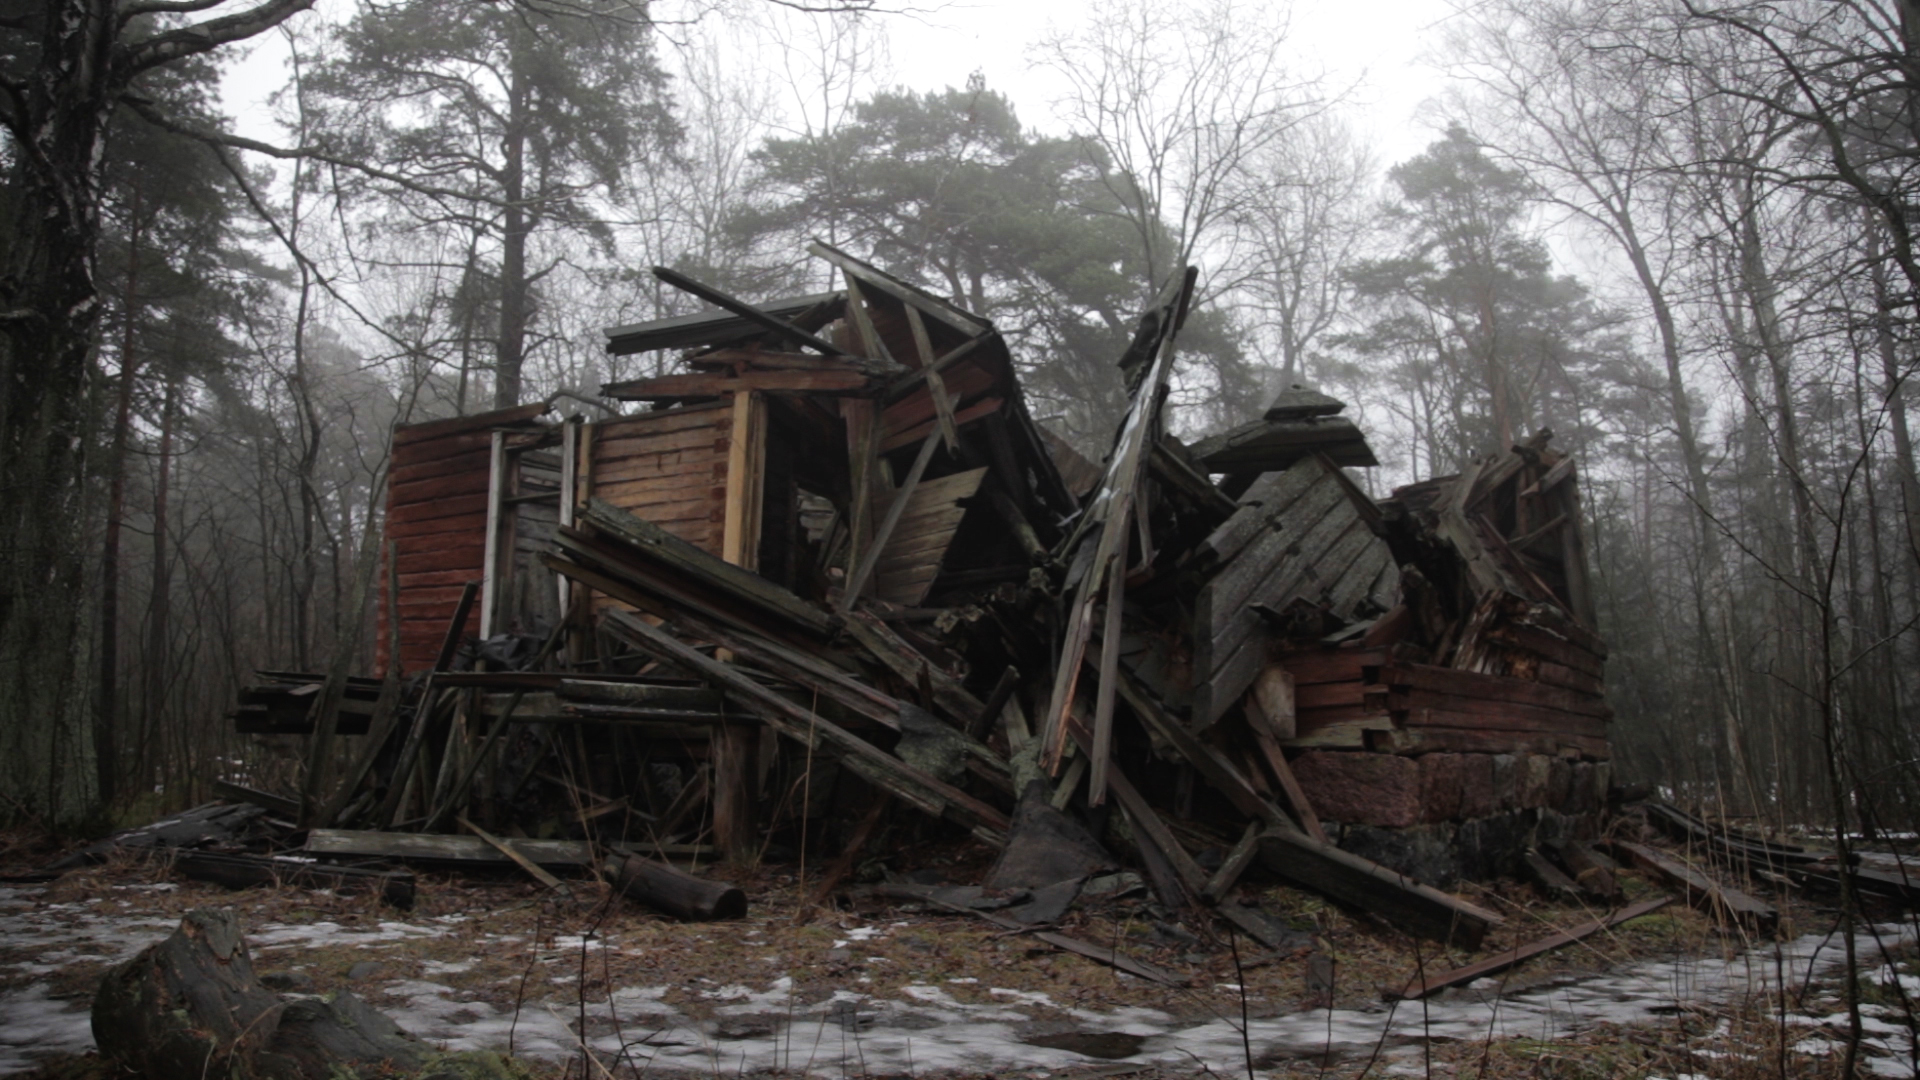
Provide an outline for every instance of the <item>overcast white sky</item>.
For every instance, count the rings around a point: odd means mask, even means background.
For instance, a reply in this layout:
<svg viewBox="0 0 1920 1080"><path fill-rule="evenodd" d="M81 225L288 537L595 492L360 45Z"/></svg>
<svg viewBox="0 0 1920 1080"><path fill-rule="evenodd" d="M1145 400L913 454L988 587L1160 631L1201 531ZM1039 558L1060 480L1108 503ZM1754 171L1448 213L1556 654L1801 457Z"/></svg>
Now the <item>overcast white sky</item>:
<svg viewBox="0 0 1920 1080"><path fill-rule="evenodd" d="M1432 125L1419 119L1422 106L1441 92L1444 80L1423 61L1439 24L1453 11L1453 0L1300 0L1291 7L1291 50L1305 65L1325 67L1336 85L1355 85L1356 119L1363 134L1370 135L1383 167L1414 155L1437 135ZM1030 63L1030 47L1052 27L1071 27L1091 9L1090 0L955 0L925 14L880 16L889 38L890 65L884 84L927 90L963 85L973 70L983 71L989 87L1008 94L1030 126L1049 127L1048 104L1059 95L1059 85ZM258 43L228 71L226 103L243 134L277 139L265 98L286 80L286 47L276 34ZM350 0L325 0L302 20L343 18L350 10ZM939 0L913 0L931 8Z"/></svg>
<svg viewBox="0 0 1920 1080"><path fill-rule="evenodd" d="M1417 154L1437 135L1415 115L1424 102L1440 93L1444 80L1422 61L1438 24L1454 10L1452 0L1300 0L1291 7L1291 50L1307 64L1325 67L1333 84L1357 85L1362 131L1370 131L1383 166ZM1024 122L1045 126L1045 104L1059 95L1059 87L1029 64L1029 47L1053 26L1070 27L1094 5L1085 0L958 0L932 16L895 18L889 25L896 81L919 90L961 85L976 67L985 73L988 86L1005 92L1019 105Z"/></svg>

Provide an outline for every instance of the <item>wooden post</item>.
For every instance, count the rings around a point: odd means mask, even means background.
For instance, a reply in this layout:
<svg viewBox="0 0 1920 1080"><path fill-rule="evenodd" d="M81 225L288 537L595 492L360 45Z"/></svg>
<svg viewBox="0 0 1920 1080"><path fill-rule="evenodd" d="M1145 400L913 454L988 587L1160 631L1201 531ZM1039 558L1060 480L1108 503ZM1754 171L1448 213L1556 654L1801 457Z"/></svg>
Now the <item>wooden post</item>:
<svg viewBox="0 0 1920 1080"><path fill-rule="evenodd" d="M849 579L872 545L876 496L885 486L879 475L878 449L880 413L877 404L869 399L841 398L840 408L847 432L847 449L850 471L848 528L850 539L845 570Z"/></svg>
<svg viewBox="0 0 1920 1080"><path fill-rule="evenodd" d="M733 399L731 436L728 456L722 558L726 561L750 570L757 568L765 451L764 403L757 392L735 393Z"/></svg>
<svg viewBox="0 0 1920 1080"><path fill-rule="evenodd" d="M479 636L484 639L493 635L495 608L498 598L499 546L503 505L505 495L507 462L504 431L495 430L491 436L490 472L486 518Z"/></svg>
<svg viewBox="0 0 1920 1080"><path fill-rule="evenodd" d="M754 780L755 776L754 760L758 743L757 734L741 723L715 724L711 745L714 770L712 810L713 840L729 862L741 866L751 865L755 861L757 833L755 826Z"/></svg>
<svg viewBox="0 0 1920 1080"><path fill-rule="evenodd" d="M561 527L571 527L575 520L578 469L579 437L582 424L578 417L565 420L562 427L561 471L558 522ZM559 615L563 621L571 614L573 584L557 573L554 578L558 594Z"/></svg>

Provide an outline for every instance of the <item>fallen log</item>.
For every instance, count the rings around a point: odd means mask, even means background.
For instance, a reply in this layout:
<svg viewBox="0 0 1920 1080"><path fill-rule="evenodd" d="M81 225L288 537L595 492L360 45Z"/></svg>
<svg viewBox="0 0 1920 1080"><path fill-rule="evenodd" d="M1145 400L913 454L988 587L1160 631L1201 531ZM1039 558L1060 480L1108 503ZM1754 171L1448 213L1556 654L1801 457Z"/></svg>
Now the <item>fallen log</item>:
<svg viewBox="0 0 1920 1080"><path fill-rule="evenodd" d="M369 869L302 862L253 855L181 850L174 855L172 869L190 879L215 883L231 889L286 886L311 889L326 889L342 895L376 890L386 904L407 911L414 906L416 885L412 872Z"/></svg>
<svg viewBox="0 0 1920 1080"><path fill-rule="evenodd" d="M749 910L744 890L730 884L701 879L667 864L628 854L622 859L608 859L603 865L603 872L622 895L685 921L712 921L744 918Z"/></svg>
<svg viewBox="0 0 1920 1080"><path fill-rule="evenodd" d="M1415 1000L1451 986L1461 985L1507 970L1532 957L1572 944L1602 930L1615 927L1663 908L1672 902L1673 897L1663 896L1553 934L1480 961L1421 979L1418 975L1400 990L1387 989L1383 997Z"/></svg>

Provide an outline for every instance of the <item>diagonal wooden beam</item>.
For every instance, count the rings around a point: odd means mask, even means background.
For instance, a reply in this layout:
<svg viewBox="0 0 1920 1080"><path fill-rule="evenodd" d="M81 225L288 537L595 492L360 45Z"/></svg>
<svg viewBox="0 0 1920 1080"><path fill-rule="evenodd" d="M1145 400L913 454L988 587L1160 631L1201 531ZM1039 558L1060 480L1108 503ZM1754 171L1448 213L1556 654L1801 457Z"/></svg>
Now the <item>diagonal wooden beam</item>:
<svg viewBox="0 0 1920 1080"><path fill-rule="evenodd" d="M909 306L904 309L928 389L934 403L940 430L950 453L958 453L958 434L953 405L942 376L937 369L930 337L920 314L916 308Z"/></svg>
<svg viewBox="0 0 1920 1080"><path fill-rule="evenodd" d="M838 606L840 612L845 613L851 608L880 559L892 531L904 514L907 505L925 470L938 443L938 433L930 433L925 440L905 480L895 493L885 516L873 534L867 550L863 555L855 572L848 580Z"/></svg>
<svg viewBox="0 0 1920 1080"><path fill-rule="evenodd" d="M655 277L674 287L715 305L765 329L812 347L828 356L845 356L844 350L786 320L769 314L716 288L706 285L666 267L655 266L652 271Z"/></svg>

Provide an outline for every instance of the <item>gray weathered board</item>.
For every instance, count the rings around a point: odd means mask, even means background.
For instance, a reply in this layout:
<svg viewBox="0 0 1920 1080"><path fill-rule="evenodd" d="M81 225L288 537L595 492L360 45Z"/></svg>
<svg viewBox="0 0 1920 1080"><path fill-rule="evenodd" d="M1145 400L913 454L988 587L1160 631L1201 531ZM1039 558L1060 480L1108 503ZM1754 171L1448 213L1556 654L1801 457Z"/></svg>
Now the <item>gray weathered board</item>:
<svg viewBox="0 0 1920 1080"><path fill-rule="evenodd" d="M1240 510L1204 542L1203 549L1219 567L1196 598L1193 633L1196 677L1193 721L1200 727L1214 722L1241 698L1268 660L1270 631L1258 609L1280 612L1298 601L1325 608L1337 620L1352 621L1367 607L1384 608L1396 600L1382 584L1390 578L1382 572L1394 564L1388 545L1369 528L1370 508L1327 459L1318 455L1302 460L1283 473L1262 478L1242 497Z"/></svg>
<svg viewBox="0 0 1920 1080"><path fill-rule="evenodd" d="M875 573L878 596L885 601L910 607L918 605L936 577L966 510L960 503L976 493L987 470L979 468L919 483L912 494L880 557Z"/></svg>
<svg viewBox="0 0 1920 1080"><path fill-rule="evenodd" d="M313 854L374 857L421 861L513 865L507 856L478 837L351 830L313 829L304 850ZM593 862L592 845L585 841L509 839L504 842L534 863L544 866L587 866Z"/></svg>

